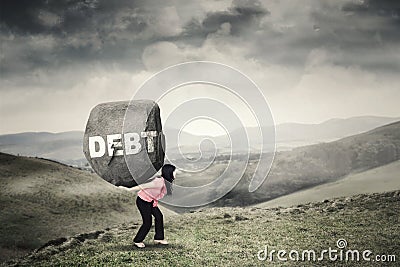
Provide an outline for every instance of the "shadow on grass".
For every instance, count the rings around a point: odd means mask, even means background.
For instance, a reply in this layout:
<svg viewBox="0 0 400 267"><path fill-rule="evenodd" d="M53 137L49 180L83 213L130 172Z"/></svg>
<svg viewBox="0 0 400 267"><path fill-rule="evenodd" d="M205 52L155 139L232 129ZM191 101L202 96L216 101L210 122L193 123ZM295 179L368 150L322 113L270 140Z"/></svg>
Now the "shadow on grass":
<svg viewBox="0 0 400 267"><path fill-rule="evenodd" d="M157 250L174 249L181 249L185 248L181 245L173 244L163 245L157 244L153 244L149 243L151 244L146 244L146 247L144 248L138 248L132 244L127 245L125 244L116 245L110 248L111 251L153 251Z"/></svg>

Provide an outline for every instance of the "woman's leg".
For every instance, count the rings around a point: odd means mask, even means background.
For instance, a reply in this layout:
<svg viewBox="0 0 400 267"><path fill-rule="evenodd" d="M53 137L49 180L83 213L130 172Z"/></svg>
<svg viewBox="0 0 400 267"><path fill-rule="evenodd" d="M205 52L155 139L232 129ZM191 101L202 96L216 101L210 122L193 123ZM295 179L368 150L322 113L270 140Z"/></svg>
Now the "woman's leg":
<svg viewBox="0 0 400 267"><path fill-rule="evenodd" d="M150 230L152 222L152 216L151 218L152 208L152 203L144 201L139 197L137 197L136 202L138 208L140 212L143 222L143 223L140 228L134 239L134 243L139 243L143 241Z"/></svg>
<svg viewBox="0 0 400 267"><path fill-rule="evenodd" d="M155 234L154 239L157 240L163 240L164 238L164 228L163 219L163 215L159 208L157 207L152 207L151 213L152 213L155 218Z"/></svg>

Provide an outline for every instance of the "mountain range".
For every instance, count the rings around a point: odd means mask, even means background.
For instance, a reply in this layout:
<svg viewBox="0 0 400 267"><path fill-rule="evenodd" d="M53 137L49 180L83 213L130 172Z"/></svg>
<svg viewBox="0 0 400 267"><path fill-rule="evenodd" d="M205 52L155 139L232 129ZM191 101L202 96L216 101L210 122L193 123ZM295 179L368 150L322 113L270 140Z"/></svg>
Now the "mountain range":
<svg viewBox="0 0 400 267"><path fill-rule="evenodd" d="M361 116L344 119L331 119L319 124L286 123L279 124L275 127L276 135L277 151L289 150L295 147L336 140L348 136L361 133L392 122L400 120L400 117ZM71 131L69 132L52 133L46 132L28 132L12 134L0 135L0 152L8 153L16 155L33 156L55 160L69 165L78 166L85 166L87 162L83 154L82 149L83 131ZM167 128L163 130L166 134L167 146L167 154L171 157L178 156L181 150L185 153L198 153L199 145L200 141L206 137L213 139L217 145L219 152L226 153L230 150L227 136L217 136L215 137L194 135L184 131L181 132L179 145L168 142L169 136L178 136L179 129ZM248 139L253 140L257 140L259 133L259 129L249 126L246 130L248 134ZM209 143L205 143L202 147L205 151L214 149L213 145ZM239 129L233 131L230 135L238 135ZM252 149L257 149L260 144L254 143Z"/></svg>

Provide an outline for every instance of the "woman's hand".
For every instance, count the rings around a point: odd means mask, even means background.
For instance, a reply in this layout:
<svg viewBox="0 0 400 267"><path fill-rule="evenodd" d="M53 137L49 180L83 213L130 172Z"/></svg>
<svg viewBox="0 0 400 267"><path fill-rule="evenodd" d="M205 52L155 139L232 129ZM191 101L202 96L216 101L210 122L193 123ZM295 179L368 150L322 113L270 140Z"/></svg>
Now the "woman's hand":
<svg viewBox="0 0 400 267"><path fill-rule="evenodd" d="M123 189L127 191L135 192L140 190L141 189L137 186L130 188L123 186L118 186L118 188Z"/></svg>
<svg viewBox="0 0 400 267"><path fill-rule="evenodd" d="M128 188L124 186L117 186L117 188L122 189L129 191L130 191L130 188Z"/></svg>

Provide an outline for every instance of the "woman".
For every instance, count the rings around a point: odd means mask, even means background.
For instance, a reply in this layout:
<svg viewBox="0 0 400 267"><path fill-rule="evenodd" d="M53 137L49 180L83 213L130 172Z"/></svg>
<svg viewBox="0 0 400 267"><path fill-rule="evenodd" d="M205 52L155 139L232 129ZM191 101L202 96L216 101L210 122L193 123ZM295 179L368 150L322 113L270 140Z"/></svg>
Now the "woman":
<svg viewBox="0 0 400 267"><path fill-rule="evenodd" d="M157 244L167 245L168 243L164 238L163 214L158 207L158 200L164 197L165 194L172 195L172 183L175 178L176 167L170 164L165 164L162 168L162 174L157 176L150 182L136 186L131 188L121 187L130 191L136 191L140 190L136 199L136 204L140 212L143 222L139 230L134 239L134 245L140 248L144 248L146 246L143 242L151 227L152 223L152 214L155 218L155 231L154 242Z"/></svg>

